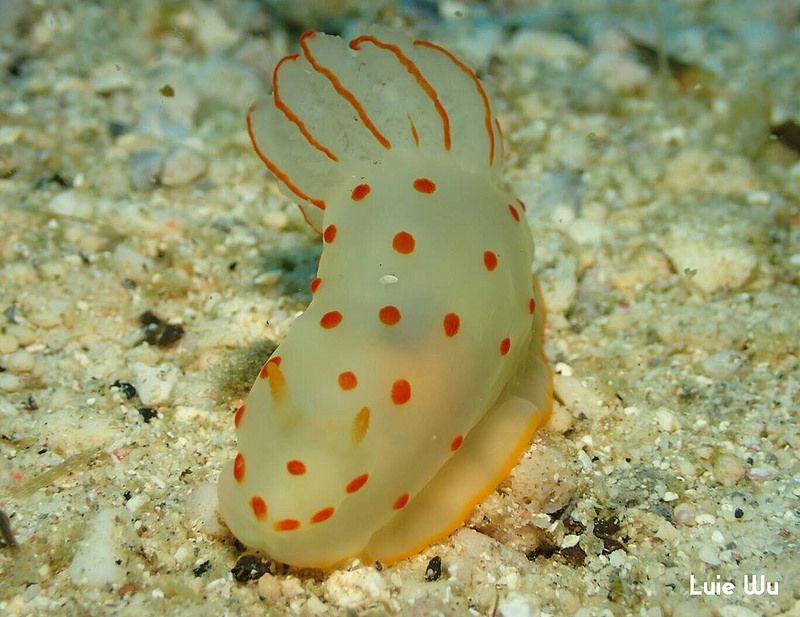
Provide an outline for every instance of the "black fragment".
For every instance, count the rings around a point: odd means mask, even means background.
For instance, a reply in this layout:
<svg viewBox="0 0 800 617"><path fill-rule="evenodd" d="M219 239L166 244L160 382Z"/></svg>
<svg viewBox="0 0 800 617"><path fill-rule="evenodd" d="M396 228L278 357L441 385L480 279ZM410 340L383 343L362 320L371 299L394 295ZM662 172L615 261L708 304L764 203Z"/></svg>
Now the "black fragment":
<svg viewBox="0 0 800 617"><path fill-rule="evenodd" d="M135 387L131 383L117 379L112 383L111 387L119 389L122 394L124 395L127 400L134 398L137 394Z"/></svg>
<svg viewBox="0 0 800 617"><path fill-rule="evenodd" d="M744 513L742 509L737 507L734 512L734 515L736 519L741 519L744 515Z"/></svg>
<svg viewBox="0 0 800 617"><path fill-rule="evenodd" d="M17 546L11 526L9 517L0 509L0 537L2 540L2 547L13 547Z"/></svg>
<svg viewBox="0 0 800 617"><path fill-rule="evenodd" d="M130 490L126 490L123 492L123 496L126 502L130 500L132 498L132 494Z"/></svg>
<svg viewBox="0 0 800 617"><path fill-rule="evenodd" d="M426 568L425 575L425 582L432 582L437 580L441 577L442 571L442 564L440 556L434 556L429 562Z"/></svg>
<svg viewBox="0 0 800 617"><path fill-rule="evenodd" d="M583 566L586 558L586 553L577 543L575 546L560 549L559 554L565 559L567 563L573 566Z"/></svg>
<svg viewBox="0 0 800 617"><path fill-rule="evenodd" d="M793 120L788 120L770 128L771 134L775 137L782 143L796 152L800 153L800 123Z"/></svg>
<svg viewBox="0 0 800 617"><path fill-rule="evenodd" d="M138 409L138 413L139 412L144 422L149 424L153 418L159 419L159 415L157 411L153 408L147 407L143 407Z"/></svg>
<svg viewBox="0 0 800 617"><path fill-rule="evenodd" d="M206 560L194 568L193 569L193 573L195 577L199 577L211 569L211 564L209 560Z"/></svg>
<svg viewBox="0 0 800 617"><path fill-rule="evenodd" d="M109 134L113 137L118 137L128 132L129 128L124 124L119 122L113 121L108 122L108 128Z"/></svg>
<svg viewBox="0 0 800 617"><path fill-rule="evenodd" d="M605 538L611 538L622 528L619 519L615 516L599 520L594 523L593 532L595 536L602 539Z"/></svg>
<svg viewBox="0 0 800 617"><path fill-rule="evenodd" d="M185 332L183 327L178 324L170 324L166 323L154 313L148 310L141 314L139 319L144 331L144 337L147 343L151 345L156 345L160 347L166 347L175 343L181 339Z"/></svg>
<svg viewBox="0 0 800 617"><path fill-rule="evenodd" d="M157 343L161 347L169 346L180 340L184 334L184 328L178 324L167 324L164 328L162 333Z"/></svg>
<svg viewBox="0 0 800 617"><path fill-rule="evenodd" d="M231 570L232 575L237 582L245 582L258 579L268 572L268 565L256 556L251 554L247 554L240 557L234 566Z"/></svg>
<svg viewBox="0 0 800 617"><path fill-rule="evenodd" d="M29 411L35 411L39 409L39 407L32 395L29 395L26 400L22 404L23 408Z"/></svg>

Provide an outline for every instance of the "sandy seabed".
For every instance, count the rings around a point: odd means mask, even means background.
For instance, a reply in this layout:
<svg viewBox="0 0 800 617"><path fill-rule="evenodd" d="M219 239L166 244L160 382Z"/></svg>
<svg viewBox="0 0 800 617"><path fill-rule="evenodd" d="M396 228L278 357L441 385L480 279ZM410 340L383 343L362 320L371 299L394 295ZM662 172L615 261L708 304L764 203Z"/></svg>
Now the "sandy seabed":
<svg viewBox="0 0 800 617"><path fill-rule="evenodd" d="M514 2L333 2L324 9L307 2L8 2L0 4L0 545L0 615L296 615L711 616L800 615L798 430L800 306L800 8L796 2ZM251 150L243 121L248 104L267 91L271 70L306 28L333 29L351 37L376 21L446 45L475 67L491 92L506 139L506 181L525 202L537 250L534 270L540 276L549 314L545 346L555 371L555 413L513 473L453 536L392 567L354 562L328 573L296 570L245 553L216 518L215 486L220 467L236 453L232 416L260 366L310 300L308 289L320 250L317 238Z"/></svg>

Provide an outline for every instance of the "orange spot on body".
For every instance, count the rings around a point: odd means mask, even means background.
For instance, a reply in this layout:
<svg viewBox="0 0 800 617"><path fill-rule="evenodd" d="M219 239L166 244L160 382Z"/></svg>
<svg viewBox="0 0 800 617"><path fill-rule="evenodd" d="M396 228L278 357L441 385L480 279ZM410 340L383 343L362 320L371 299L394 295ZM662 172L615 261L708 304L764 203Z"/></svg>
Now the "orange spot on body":
<svg viewBox="0 0 800 617"><path fill-rule="evenodd" d="M323 238L326 243L330 244L336 239L337 229L335 225L331 224L325 228L323 234Z"/></svg>
<svg viewBox="0 0 800 617"><path fill-rule="evenodd" d="M492 251L485 251L483 255L484 263L487 270L491 272L495 270L498 264L498 259L496 254Z"/></svg>
<svg viewBox="0 0 800 617"><path fill-rule="evenodd" d="M346 487L346 493L351 494L356 492L362 488L366 483L369 477L366 473L358 476L348 483Z"/></svg>
<svg viewBox="0 0 800 617"><path fill-rule="evenodd" d="M536 306L535 300L536 299L532 298L529 301L528 306L530 314L534 314Z"/></svg>
<svg viewBox="0 0 800 617"><path fill-rule="evenodd" d="M370 420L370 411L369 407L363 407L358 413L353 420L352 435L353 444L359 444L363 439L368 429Z"/></svg>
<svg viewBox="0 0 800 617"><path fill-rule="evenodd" d="M266 505L264 501L261 497L257 496L253 496L250 500L249 504L257 520L262 521L266 519L268 514L268 510Z"/></svg>
<svg viewBox="0 0 800 617"><path fill-rule="evenodd" d="M245 468L245 461L243 455L238 452L234 460L233 470L233 474L235 479L237 483L241 484L244 480Z"/></svg>
<svg viewBox="0 0 800 617"><path fill-rule="evenodd" d="M269 377L269 369L270 365L279 366L281 362L280 356L274 356L268 360L262 368L260 375L261 379L265 379Z"/></svg>
<svg viewBox="0 0 800 617"><path fill-rule="evenodd" d="M391 395L392 401L397 405L402 405L408 402L411 397L411 387L408 381L404 379L397 380L392 384Z"/></svg>
<svg viewBox="0 0 800 617"><path fill-rule="evenodd" d="M307 472L306 466L303 462L299 460L295 459L288 461L286 467L289 474L294 475L303 475Z"/></svg>
<svg viewBox="0 0 800 617"><path fill-rule="evenodd" d="M459 332L460 326L460 320L459 316L455 313L449 313L444 316L443 325L446 336L451 337L455 336Z"/></svg>
<svg viewBox="0 0 800 617"><path fill-rule="evenodd" d="M352 371L346 371L341 373L338 377L338 382L341 389L346 390L350 390L354 389L357 385L357 377Z"/></svg>
<svg viewBox="0 0 800 617"><path fill-rule="evenodd" d="M405 507L409 500L409 493L405 493L396 499L393 505L393 510L399 510Z"/></svg>
<svg viewBox="0 0 800 617"><path fill-rule="evenodd" d="M451 451L455 452L456 451L460 448L463 442L463 436L460 435L453 439L450 446Z"/></svg>
<svg viewBox="0 0 800 617"><path fill-rule="evenodd" d="M313 515L310 520L310 524L316 524L324 521L329 519L334 514L335 510L333 507L326 507Z"/></svg>
<svg viewBox="0 0 800 617"><path fill-rule="evenodd" d="M338 311L331 311L324 314L320 321L320 324L323 328L328 329L334 328L340 324L343 318L341 313Z"/></svg>
<svg viewBox="0 0 800 617"><path fill-rule="evenodd" d="M234 424L237 429L240 425L246 409L246 405L242 404L237 410L234 417Z"/></svg>
<svg viewBox="0 0 800 617"><path fill-rule="evenodd" d="M402 254L409 254L413 252L415 248L415 241L413 237L410 233L404 231L396 234L393 239L392 246L398 252Z"/></svg>
<svg viewBox="0 0 800 617"><path fill-rule="evenodd" d="M311 282L310 286L310 290L313 295L317 290L322 282L321 278L317 277Z"/></svg>
<svg viewBox="0 0 800 617"><path fill-rule="evenodd" d="M278 532L289 531L297 530L300 526L300 522L295 519L283 519L273 524L273 529Z"/></svg>
<svg viewBox="0 0 800 617"><path fill-rule="evenodd" d="M500 349L500 354L504 356L507 355L510 349L511 345L511 341L509 338L505 338L501 341L499 351Z"/></svg>
<svg viewBox="0 0 800 617"><path fill-rule="evenodd" d="M519 213L516 208L512 205L508 204L508 209L512 217L516 222L520 222L520 217Z"/></svg>
<svg viewBox="0 0 800 617"><path fill-rule="evenodd" d="M280 368L280 362L268 362L269 370L269 382L270 390L273 400L276 402L280 401L284 394L286 389L286 379Z"/></svg>
<svg viewBox="0 0 800 617"><path fill-rule="evenodd" d="M370 193L371 189L370 184L359 184L352 190L351 197L353 201L360 201L366 197Z"/></svg>
<svg viewBox="0 0 800 617"><path fill-rule="evenodd" d="M429 179L425 178L419 178L413 181L413 187L419 192L427 194L432 194L436 189L436 184Z"/></svg>
<svg viewBox="0 0 800 617"><path fill-rule="evenodd" d="M394 306L388 305L383 307L379 311L379 320L386 325L392 326L399 322L401 318L401 312Z"/></svg>

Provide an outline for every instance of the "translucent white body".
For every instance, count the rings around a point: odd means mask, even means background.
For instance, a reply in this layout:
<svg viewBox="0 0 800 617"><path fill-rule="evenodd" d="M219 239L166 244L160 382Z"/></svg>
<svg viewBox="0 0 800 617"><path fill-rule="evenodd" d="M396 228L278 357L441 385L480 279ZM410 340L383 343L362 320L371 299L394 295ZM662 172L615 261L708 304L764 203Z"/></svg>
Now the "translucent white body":
<svg viewBox="0 0 800 617"><path fill-rule="evenodd" d="M311 225L323 232L325 244L311 303L262 371L236 420L240 454L221 473L219 494L222 517L245 545L262 550L274 559L299 566L326 567L353 555L390 562L416 552L461 524L475 504L501 481L550 412L550 374L542 354L543 306L530 272L534 248L522 204L497 186L503 142L478 79L447 51L381 31L345 45L340 39L320 34L303 35L303 56L286 58L276 69L273 98L253 108L247 121L258 153L280 182L298 199Z"/></svg>

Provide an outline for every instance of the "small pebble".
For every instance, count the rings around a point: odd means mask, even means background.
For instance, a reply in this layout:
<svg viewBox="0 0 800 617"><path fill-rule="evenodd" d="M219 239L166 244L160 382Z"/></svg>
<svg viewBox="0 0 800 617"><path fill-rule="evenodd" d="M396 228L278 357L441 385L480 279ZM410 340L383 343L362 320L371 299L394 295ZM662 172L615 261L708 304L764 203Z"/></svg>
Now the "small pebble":
<svg viewBox="0 0 800 617"><path fill-rule="evenodd" d="M86 193L71 189L61 192L51 199L48 205L49 211L57 214L88 219L92 217L94 213L94 206Z"/></svg>
<svg viewBox="0 0 800 617"><path fill-rule="evenodd" d="M11 392L16 392L22 389L23 385L23 381L18 377L11 373L0 373L0 391Z"/></svg>
<svg viewBox="0 0 800 617"><path fill-rule="evenodd" d="M721 562L718 549L710 544L705 544L698 550L698 558L705 563L711 566L717 566L721 564Z"/></svg>
<svg viewBox="0 0 800 617"><path fill-rule="evenodd" d="M0 354L10 354L14 352L18 349L19 345L18 341L13 335L7 334L0 334Z"/></svg>
<svg viewBox="0 0 800 617"><path fill-rule="evenodd" d="M128 158L128 173L130 182L132 187L137 190L144 190L152 188L157 185L159 176L163 166L163 156L159 150L146 149L135 152Z"/></svg>
<svg viewBox="0 0 800 617"><path fill-rule="evenodd" d="M135 363L131 367L134 377L133 382L140 399L145 406L152 407L168 404L172 401L173 390L178 380L179 373L176 368L163 364L156 366L147 365L142 363Z"/></svg>
<svg viewBox="0 0 800 617"><path fill-rule="evenodd" d="M136 536L130 523L130 515L120 508L108 508L99 511L91 522L83 539L79 542L68 569L73 584L101 588L110 584L119 585L125 582L131 569L130 560L132 556L130 549L134 548Z"/></svg>
<svg viewBox="0 0 800 617"><path fill-rule="evenodd" d="M265 572L258 580L257 588L259 596L263 599L268 601L273 604L279 601L281 597L281 586L279 580L273 575Z"/></svg>
<svg viewBox="0 0 800 617"><path fill-rule="evenodd" d="M134 398L137 394L135 387L131 383L124 381L119 380L115 380L111 387L117 389L124 395L127 400Z"/></svg>
<svg viewBox="0 0 800 617"><path fill-rule="evenodd" d="M35 358L34 354L28 352L20 349L9 355L5 361L6 367L15 373L28 372L32 371L35 365Z"/></svg>
<svg viewBox="0 0 800 617"><path fill-rule="evenodd" d="M673 511L673 520L676 525L690 526L695 524L696 520L696 511L692 505L684 503L676 505Z"/></svg>
<svg viewBox="0 0 800 617"><path fill-rule="evenodd" d="M713 468L713 474L716 481L725 486L732 486L744 478L746 472L746 468L743 462L738 458L730 454L721 454L714 463Z"/></svg>
<svg viewBox="0 0 800 617"><path fill-rule="evenodd" d="M188 149L182 148L170 154L166 160L160 178L162 183L166 186L175 186L189 183L198 178L205 173L207 166L206 162L202 157Z"/></svg>

